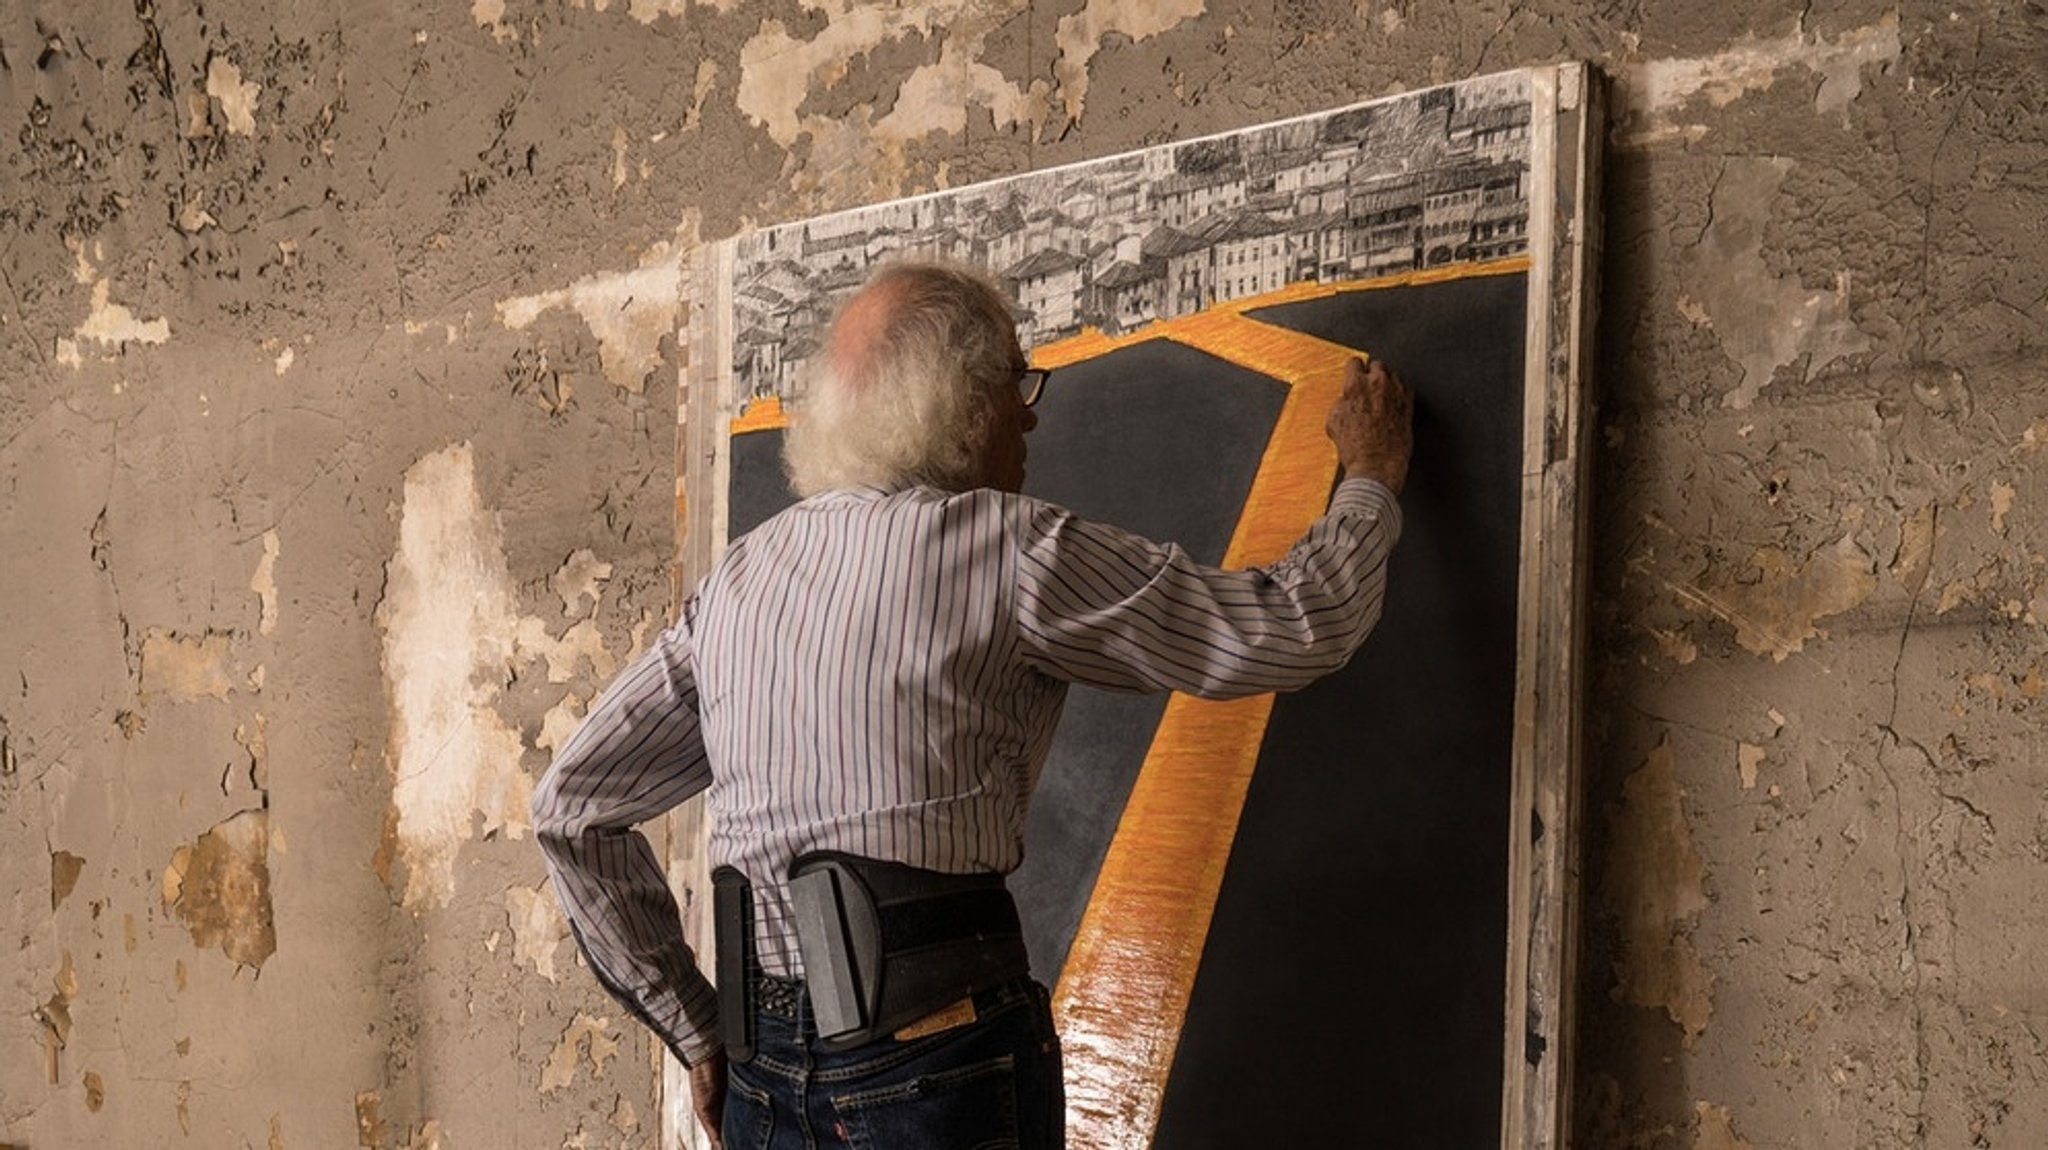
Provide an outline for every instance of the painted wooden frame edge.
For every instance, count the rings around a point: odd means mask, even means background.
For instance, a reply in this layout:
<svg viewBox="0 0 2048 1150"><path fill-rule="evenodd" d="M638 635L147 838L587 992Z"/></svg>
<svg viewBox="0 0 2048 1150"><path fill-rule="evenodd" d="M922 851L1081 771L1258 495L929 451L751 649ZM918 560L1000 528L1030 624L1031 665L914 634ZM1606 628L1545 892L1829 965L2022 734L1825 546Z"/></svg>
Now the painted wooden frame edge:
<svg viewBox="0 0 2048 1150"><path fill-rule="evenodd" d="M1569 1144L1579 872L1579 820L1586 599L1585 568L1588 512L1591 344L1597 303L1600 165L1606 94L1600 75L1584 63L1569 63L1532 71L1532 210L1530 301L1525 362L1527 371L1515 730L1510 818L1507 985L1501 1144L1505 1150L1549 1150Z"/></svg>
<svg viewBox="0 0 2048 1150"><path fill-rule="evenodd" d="M729 437L706 432L725 427L731 417L731 403L721 382L731 378L730 339L732 244L714 243L694 251L685 267L682 329L679 333L679 380L675 506L678 551L671 569L671 614L715 559L727 526L725 478L729 464ZM704 969L716 969L708 854L709 815L706 796L700 794L676 809L668 818L668 878L684 920L685 937ZM694 1120L686 1070L668 1051L657 1049L661 1088L661 1150L710 1150L710 1144Z"/></svg>

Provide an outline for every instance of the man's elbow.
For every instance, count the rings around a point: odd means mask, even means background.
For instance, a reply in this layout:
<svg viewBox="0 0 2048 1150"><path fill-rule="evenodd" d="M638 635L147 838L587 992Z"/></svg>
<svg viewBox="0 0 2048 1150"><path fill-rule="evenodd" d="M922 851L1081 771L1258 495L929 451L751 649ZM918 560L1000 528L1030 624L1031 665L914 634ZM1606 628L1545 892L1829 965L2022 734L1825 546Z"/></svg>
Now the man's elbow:
<svg viewBox="0 0 2048 1150"><path fill-rule="evenodd" d="M1370 636L1380 618L1380 601L1374 598L1362 612L1344 626L1313 636L1307 644L1301 666L1302 679L1287 689L1298 689L1344 669Z"/></svg>
<svg viewBox="0 0 2048 1150"><path fill-rule="evenodd" d="M542 850L549 855L559 855L563 847L575 838L577 833L576 822L571 804L565 801L559 784L562 777L559 760L544 775L532 794L529 804L530 825Z"/></svg>

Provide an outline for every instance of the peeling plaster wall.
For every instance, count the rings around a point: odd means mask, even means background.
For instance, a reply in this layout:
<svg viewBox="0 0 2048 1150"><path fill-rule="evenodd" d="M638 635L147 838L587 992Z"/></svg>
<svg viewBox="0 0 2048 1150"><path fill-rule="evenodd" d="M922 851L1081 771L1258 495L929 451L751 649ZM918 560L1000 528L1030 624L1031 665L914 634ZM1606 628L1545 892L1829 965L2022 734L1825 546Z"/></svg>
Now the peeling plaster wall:
<svg viewBox="0 0 2048 1150"><path fill-rule="evenodd" d="M1606 212L1577 1126L1587 1147L2048 1145L2048 992L2032 971L2048 941L2048 783L2038 751L2048 659L2048 351L2047 17L2038 3L1769 5L1343 2L938 0L886 8L828 0L477 0L469 5L282 9L245 0L87 7L26 0L0 12L0 80L10 146L0 165L0 525L0 855L13 948L0 1023L0 1145L653 1146L654 1051L580 968L523 827L520 798L604 679L660 623L670 599L679 274L693 244L745 226L1211 132L1521 63L1587 57L1616 77Z"/></svg>

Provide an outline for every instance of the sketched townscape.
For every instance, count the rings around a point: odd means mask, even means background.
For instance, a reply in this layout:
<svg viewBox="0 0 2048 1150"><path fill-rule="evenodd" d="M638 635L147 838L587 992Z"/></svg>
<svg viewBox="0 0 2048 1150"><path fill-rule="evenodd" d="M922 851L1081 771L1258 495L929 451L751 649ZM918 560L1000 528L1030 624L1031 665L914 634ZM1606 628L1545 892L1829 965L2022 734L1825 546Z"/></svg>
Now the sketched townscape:
<svg viewBox="0 0 2048 1150"><path fill-rule="evenodd" d="M1299 282L1355 279L1520 254L1527 249L1530 94L1525 76L1509 73L1275 124L784 225L753 234L738 242L733 266L732 393L739 398L798 398L822 322L876 264L893 257L937 258L982 266L1012 294L1026 347L1095 327L1113 334Z"/></svg>

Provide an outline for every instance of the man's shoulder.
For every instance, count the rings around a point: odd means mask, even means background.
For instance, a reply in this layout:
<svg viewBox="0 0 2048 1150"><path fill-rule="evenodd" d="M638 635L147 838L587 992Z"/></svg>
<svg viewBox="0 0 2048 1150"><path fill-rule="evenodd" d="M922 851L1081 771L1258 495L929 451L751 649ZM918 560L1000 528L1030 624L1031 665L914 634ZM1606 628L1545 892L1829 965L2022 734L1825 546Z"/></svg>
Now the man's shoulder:
<svg viewBox="0 0 2048 1150"><path fill-rule="evenodd" d="M986 523L996 520L1017 529L1072 516L1067 509L1035 496L983 487L959 491L917 484L891 488L865 487L832 489L801 500L775 514L730 544L727 553L784 536L812 537L816 531L855 530L893 520L899 523L907 517L937 525L964 522Z"/></svg>
<svg viewBox="0 0 2048 1150"><path fill-rule="evenodd" d="M988 487L976 487L958 491L924 484L913 484L891 489L873 488L836 489L816 495L793 506L790 510L831 513L889 512L908 509L945 511L960 510L997 513L1032 518L1044 511L1067 514L1064 508L1035 496Z"/></svg>

